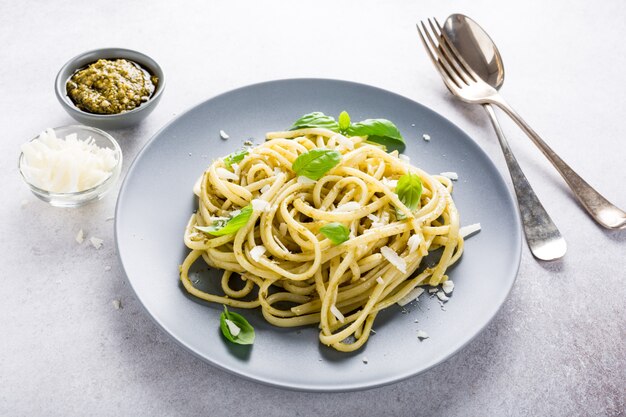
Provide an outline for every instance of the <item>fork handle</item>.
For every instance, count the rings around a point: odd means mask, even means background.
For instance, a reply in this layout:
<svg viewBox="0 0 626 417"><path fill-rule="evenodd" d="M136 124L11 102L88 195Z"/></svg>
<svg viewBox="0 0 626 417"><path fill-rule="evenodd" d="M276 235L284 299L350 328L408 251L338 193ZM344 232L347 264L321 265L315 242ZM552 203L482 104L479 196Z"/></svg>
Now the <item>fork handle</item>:
<svg viewBox="0 0 626 417"><path fill-rule="evenodd" d="M508 144L492 106L488 104L482 105L490 118L501 146L510 175L517 199L523 227L529 249L536 258L547 261L559 259L565 254L567 246L558 229L543 206L529 183Z"/></svg>
<svg viewBox="0 0 626 417"><path fill-rule="evenodd" d="M489 101L499 107L512 118L542 152L557 170L569 186L579 201L594 220L604 227L610 229L622 229L626 228L626 213L611 203L591 186L582 178L551 149L541 138L519 115L500 95L490 97Z"/></svg>

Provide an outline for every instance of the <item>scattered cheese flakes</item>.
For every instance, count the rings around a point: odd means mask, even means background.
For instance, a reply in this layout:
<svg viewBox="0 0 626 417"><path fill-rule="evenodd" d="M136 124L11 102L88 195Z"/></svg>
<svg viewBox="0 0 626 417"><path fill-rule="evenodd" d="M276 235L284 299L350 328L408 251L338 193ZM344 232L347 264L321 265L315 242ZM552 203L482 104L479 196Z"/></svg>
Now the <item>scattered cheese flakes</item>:
<svg viewBox="0 0 626 417"><path fill-rule="evenodd" d="M458 174L455 172L443 172L439 175L449 178L449 179L454 181L458 180Z"/></svg>
<svg viewBox="0 0 626 417"><path fill-rule="evenodd" d="M263 194L270 190L271 186L268 184L264 185L260 190L260 193Z"/></svg>
<svg viewBox="0 0 626 417"><path fill-rule="evenodd" d="M113 216L106 218L105 221L112 221L116 218Z"/></svg>
<svg viewBox="0 0 626 417"><path fill-rule="evenodd" d="M404 154L401 154L397 157L400 159L408 163L409 161L410 163L410 158L409 156Z"/></svg>
<svg viewBox="0 0 626 417"><path fill-rule="evenodd" d="M91 236L90 241L92 245L95 249L100 249L104 241L101 239L96 237L92 237Z"/></svg>
<svg viewBox="0 0 626 417"><path fill-rule="evenodd" d="M286 236L288 231L288 225L285 223L280 223L279 228L279 232L282 234L280 235Z"/></svg>
<svg viewBox="0 0 626 417"><path fill-rule="evenodd" d="M225 319L225 322L232 336L237 337L240 333L241 329L232 321L229 319Z"/></svg>
<svg viewBox="0 0 626 417"><path fill-rule="evenodd" d="M241 212L241 210L239 209L235 210L234 210L230 212L230 214L231 218L236 216L240 214ZM226 218L227 220L230 218Z"/></svg>
<svg viewBox="0 0 626 417"><path fill-rule="evenodd" d="M431 140L431 136L428 134L423 134L422 138L426 141L430 141Z"/></svg>
<svg viewBox="0 0 626 417"><path fill-rule="evenodd" d="M275 167L274 170L274 175L278 175L284 172L278 167Z"/></svg>
<svg viewBox="0 0 626 417"><path fill-rule="evenodd" d="M390 180L386 178L383 178L382 183L388 187L392 189L395 189L397 186L398 180Z"/></svg>
<svg viewBox="0 0 626 417"><path fill-rule="evenodd" d="M373 214L368 214L367 217L369 219L374 223L380 221L379 217Z"/></svg>
<svg viewBox="0 0 626 417"><path fill-rule="evenodd" d="M334 211L335 212L349 212L358 210L362 208L362 206L360 203L353 201L347 203L339 205Z"/></svg>
<svg viewBox="0 0 626 417"><path fill-rule="evenodd" d="M454 289L454 285L453 281L449 280L448 280L444 282L443 281L442 288L446 295L447 294L451 294Z"/></svg>
<svg viewBox="0 0 626 417"><path fill-rule="evenodd" d="M420 329L417 333L417 337L421 340L428 339L429 337L429 336L425 331L421 330Z"/></svg>
<svg viewBox="0 0 626 417"><path fill-rule="evenodd" d="M224 130L220 130L219 135L220 133L220 138L224 140L230 139L228 138L230 137Z"/></svg>
<svg viewBox="0 0 626 417"><path fill-rule="evenodd" d="M109 271L111 270L111 266L108 266L108 265L104 267L104 270L108 272Z"/></svg>
<svg viewBox="0 0 626 417"><path fill-rule="evenodd" d="M382 277L378 277L376 280L376 282L382 285L384 285L384 279L383 281Z"/></svg>
<svg viewBox="0 0 626 417"><path fill-rule="evenodd" d="M222 179L231 180L239 180L239 176L232 172L222 167L217 167L216 170L217 176Z"/></svg>
<svg viewBox="0 0 626 417"><path fill-rule="evenodd" d="M333 304L330 308L331 313L335 316L336 319L342 323L346 322L345 321L345 317L344 316L338 308Z"/></svg>
<svg viewBox="0 0 626 417"><path fill-rule="evenodd" d="M431 294L436 293L438 290L438 288L434 287L436 288L432 288L428 289L428 293Z"/></svg>
<svg viewBox="0 0 626 417"><path fill-rule="evenodd" d="M371 229L375 229L378 228L383 227L387 224L383 222L372 222L371 227Z"/></svg>
<svg viewBox="0 0 626 417"><path fill-rule="evenodd" d="M447 297L444 291L438 291L436 294L437 298L443 302L448 301L449 299L449 297Z"/></svg>
<svg viewBox="0 0 626 417"><path fill-rule="evenodd" d="M112 304L115 309L118 310L122 308L121 301L119 300L112 300Z"/></svg>
<svg viewBox="0 0 626 417"><path fill-rule="evenodd" d="M256 246L251 250L250 251L250 255L253 260L257 262L260 260L262 255L266 252L266 248L262 245L258 245L260 246Z"/></svg>
<svg viewBox="0 0 626 417"><path fill-rule="evenodd" d="M405 296L403 297L399 300L397 302L400 306L404 306L417 299L418 299L421 294L424 293L424 289L421 287L417 287L412 290Z"/></svg>
<svg viewBox="0 0 626 417"><path fill-rule="evenodd" d="M244 145L249 146L253 146L253 144L252 140L246 140L244 143Z"/></svg>
<svg viewBox="0 0 626 417"><path fill-rule="evenodd" d="M417 126L413 123L410 125L413 127Z"/></svg>
<svg viewBox="0 0 626 417"><path fill-rule="evenodd" d="M407 243L409 248L409 252L412 253L416 251L422 241L422 236L418 234L414 234L409 238Z"/></svg>
<svg viewBox="0 0 626 417"><path fill-rule="evenodd" d="M78 244L82 244L84 240L84 234L83 229L80 229L77 234L75 238L75 239Z"/></svg>
<svg viewBox="0 0 626 417"><path fill-rule="evenodd" d="M362 361L364 364L368 364L368 359L365 355L362 359Z"/></svg>
<svg viewBox="0 0 626 417"><path fill-rule="evenodd" d="M402 273L406 273L406 264L405 260L398 255L395 251L387 246L383 246L380 250L382 256L386 259L397 269Z"/></svg>
<svg viewBox="0 0 626 417"><path fill-rule="evenodd" d="M315 184L316 182L316 181L305 176L298 176L297 181L299 184L306 185Z"/></svg>
<svg viewBox="0 0 626 417"><path fill-rule="evenodd" d="M463 238L469 237L470 236L476 233L481 230L481 226L480 223L477 223L473 224L461 227L459 231L459 235Z"/></svg>
<svg viewBox="0 0 626 417"><path fill-rule="evenodd" d="M271 206L270 203L264 200L260 199L253 199L251 202L253 210L256 211L266 212L270 210Z"/></svg>
<svg viewBox="0 0 626 417"><path fill-rule="evenodd" d="M239 176L240 174L240 168L239 164L235 163L232 163L231 166L235 175Z"/></svg>

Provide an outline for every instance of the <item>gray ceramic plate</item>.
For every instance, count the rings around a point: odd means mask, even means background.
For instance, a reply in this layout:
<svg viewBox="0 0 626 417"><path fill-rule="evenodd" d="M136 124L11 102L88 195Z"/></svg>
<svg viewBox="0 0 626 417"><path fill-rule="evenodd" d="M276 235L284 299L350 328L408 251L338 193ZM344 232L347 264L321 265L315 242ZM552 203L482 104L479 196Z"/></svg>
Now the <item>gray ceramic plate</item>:
<svg viewBox="0 0 626 417"><path fill-rule="evenodd" d="M460 349L482 330L495 315L510 291L519 267L521 248L521 230L513 200L503 180L491 161L475 142L445 118L417 103L393 93L365 85L341 81L314 79L295 79L258 84L231 91L204 102L176 118L155 135L134 161L120 192L116 213L116 237L119 256L132 287L148 312L162 328L183 346L209 363L249 379L286 388L315 391L341 391L362 389L394 382L417 374L443 361ZM406 153L413 163L432 173L455 171L460 175L453 194L460 212L462 224L482 223L482 232L468 239L462 260L448 272L457 287L444 312L436 301L424 293L418 303L412 303L404 310L396 306L380 313L374 325L376 332L361 350L350 354L336 352L319 344L317 328L287 329L275 328L264 321L259 311L243 311L258 333L255 344L249 349L226 343L219 333L219 317L222 307L202 302L187 295L178 282L178 267L187 252L182 238L185 225L196 206L191 187L211 160L240 148L246 139L263 140L266 131L286 129L301 115L315 110L337 116L345 108L355 121L378 116L394 121L408 142ZM217 271L198 270L201 285L210 285L210 278L219 276ZM418 330L425 330L431 338L420 342L416 335ZM220 140L220 128L231 136L228 141ZM430 143L421 139L424 132L432 136Z"/></svg>

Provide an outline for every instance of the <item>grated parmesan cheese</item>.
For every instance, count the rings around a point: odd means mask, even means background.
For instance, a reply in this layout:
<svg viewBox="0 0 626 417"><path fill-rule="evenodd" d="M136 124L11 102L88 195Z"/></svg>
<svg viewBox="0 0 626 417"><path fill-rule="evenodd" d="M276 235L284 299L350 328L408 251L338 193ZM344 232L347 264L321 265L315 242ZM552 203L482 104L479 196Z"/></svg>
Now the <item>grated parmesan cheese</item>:
<svg viewBox="0 0 626 417"><path fill-rule="evenodd" d="M397 301L397 305L404 306L408 304L413 301L418 299L420 295L424 293L424 289L421 287L417 287L412 290L406 295L399 300Z"/></svg>
<svg viewBox="0 0 626 417"><path fill-rule="evenodd" d="M225 319L225 322L228 328L231 335L235 337L237 337L240 333L241 329L235 323L229 319Z"/></svg>
<svg viewBox="0 0 626 417"><path fill-rule="evenodd" d="M118 310L122 308L120 300L112 300L112 304L115 309Z"/></svg>
<svg viewBox="0 0 626 417"><path fill-rule="evenodd" d="M429 288L428 291L429 294L432 294L438 292L438 289L435 287L431 288Z"/></svg>
<svg viewBox="0 0 626 417"><path fill-rule="evenodd" d="M417 333L417 337L421 340L428 339L429 337L429 336L425 331L421 330L420 329Z"/></svg>
<svg viewBox="0 0 626 417"><path fill-rule="evenodd" d="M398 255L395 251L387 246L383 246L380 250L382 256L386 259L397 269L402 273L406 273L406 264L405 260Z"/></svg>
<svg viewBox="0 0 626 417"><path fill-rule="evenodd" d="M409 248L409 252L412 253L416 251L422 241L422 236L417 234L414 234L409 238L407 243Z"/></svg>
<svg viewBox="0 0 626 417"><path fill-rule="evenodd" d="M223 130L220 130L219 133L221 139L225 140L229 139L230 136Z"/></svg>
<svg viewBox="0 0 626 417"><path fill-rule="evenodd" d="M274 175L278 175L284 172L278 167L275 167L273 171L274 171Z"/></svg>
<svg viewBox="0 0 626 417"><path fill-rule="evenodd" d="M379 217L373 214L368 214L367 217L369 219L374 223L379 222Z"/></svg>
<svg viewBox="0 0 626 417"><path fill-rule="evenodd" d="M427 134L423 134L422 137L425 141L429 141L431 140L431 136Z"/></svg>
<svg viewBox="0 0 626 417"><path fill-rule="evenodd" d="M349 212L358 210L362 208L362 205L357 202L354 201L339 205L335 210L332 211L336 212Z"/></svg>
<svg viewBox="0 0 626 417"><path fill-rule="evenodd" d="M449 280L448 280L444 282L443 281L442 288L445 293L445 294L449 294L453 292L454 288L454 284L453 281Z"/></svg>
<svg viewBox="0 0 626 417"><path fill-rule="evenodd" d="M338 308L333 304L330 308L331 313L335 316L336 319L342 323L346 322L345 321L345 317L344 316Z"/></svg>
<svg viewBox="0 0 626 417"><path fill-rule="evenodd" d="M382 277L378 277L376 280L377 283L381 285L384 285L384 281Z"/></svg>
<svg viewBox="0 0 626 417"><path fill-rule="evenodd" d="M306 185L315 184L316 182L316 181L305 176L298 176L297 181L299 184Z"/></svg>
<svg viewBox="0 0 626 417"><path fill-rule="evenodd" d="M368 359L365 355L362 359L362 361L364 364L368 364Z"/></svg>
<svg viewBox="0 0 626 417"><path fill-rule="evenodd" d="M455 172L443 172L439 175L449 178L449 179L454 181L458 180L458 174Z"/></svg>
<svg viewBox="0 0 626 417"><path fill-rule="evenodd" d="M104 267L104 270L108 272L109 271L111 271L111 266L108 266L108 265Z"/></svg>
<svg viewBox="0 0 626 417"><path fill-rule="evenodd" d="M470 236L476 233L481 230L481 225L480 223L476 223L470 225L464 226L459 229L459 235L463 238L469 237Z"/></svg>
<svg viewBox="0 0 626 417"><path fill-rule="evenodd" d="M101 239L96 237L92 237L91 236L90 241L92 245L95 249L100 249L100 248L103 244L104 241Z"/></svg>
<svg viewBox="0 0 626 417"><path fill-rule="evenodd" d="M436 294L437 298L443 302L448 301L449 299L444 292L445 291L438 291Z"/></svg>
<svg viewBox="0 0 626 417"><path fill-rule="evenodd" d="M263 245L259 245L254 247L254 248L250 250L250 255L253 260L257 262L259 262L262 256L266 251L266 249Z"/></svg>
<svg viewBox="0 0 626 417"><path fill-rule="evenodd" d="M398 157L399 159L404 161L408 163L409 161L410 163L410 158L409 156L404 154L400 154Z"/></svg>
<svg viewBox="0 0 626 417"><path fill-rule="evenodd" d="M75 239L78 244L82 244L84 240L84 234L83 229L80 229L77 234L75 238Z"/></svg>
<svg viewBox="0 0 626 417"><path fill-rule="evenodd" d="M118 162L114 149L99 147L91 136L84 140L79 140L76 133L69 134L64 138L58 138L54 130L49 127L35 139L22 145L21 149L24 157L21 168L24 175L32 185L44 190L56 193L73 193L90 189L102 183L110 177Z"/></svg>
<svg viewBox="0 0 626 417"><path fill-rule="evenodd" d="M270 190L270 188L271 188L269 184L264 185L260 190L260 193L263 194Z"/></svg>
<svg viewBox="0 0 626 417"><path fill-rule="evenodd" d="M270 203L264 200L260 199L253 199L251 202L253 210L256 211L266 212L270 210L271 206Z"/></svg>
<svg viewBox="0 0 626 417"><path fill-rule="evenodd" d="M217 176L222 179L229 180L239 180L239 176L223 167L217 167L216 170Z"/></svg>

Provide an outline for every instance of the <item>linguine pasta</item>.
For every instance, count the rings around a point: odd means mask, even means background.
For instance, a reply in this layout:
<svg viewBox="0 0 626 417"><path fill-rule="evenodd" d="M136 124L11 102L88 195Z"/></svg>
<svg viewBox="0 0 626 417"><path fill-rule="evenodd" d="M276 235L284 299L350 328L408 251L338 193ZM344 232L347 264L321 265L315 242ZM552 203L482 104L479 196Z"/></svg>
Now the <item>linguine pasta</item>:
<svg viewBox="0 0 626 417"><path fill-rule="evenodd" d="M396 151L390 153L361 137L348 137L324 128L307 128L291 131L268 133L266 142L249 150L238 163L227 164L224 158L213 161L194 188L199 204L197 212L192 215L185 230L184 241L190 252L181 266L181 281L187 291L200 299L239 308L260 308L265 319L273 325L284 327L319 325L319 341L340 351L355 351L367 341L378 312L396 303L420 285L437 285L447 280L446 269L459 259L463 251L463 239L459 234L459 215L451 197L452 183L447 177L430 175L401 158ZM313 149L330 149L341 153L341 161L316 181L296 176L291 167L298 156ZM211 267L224 270L221 281L222 294L210 294L195 288L189 277L190 266L200 259ZM416 209L411 210L399 199L395 189L398 179L408 173L418 174L423 189ZM197 228L218 224L241 214L242 210L253 211L246 223L233 233L214 236ZM349 239L337 245L319 231L322 227L331 223L344 225L349 231ZM437 248L439 256L436 263L426 268L424 258Z"/></svg>

